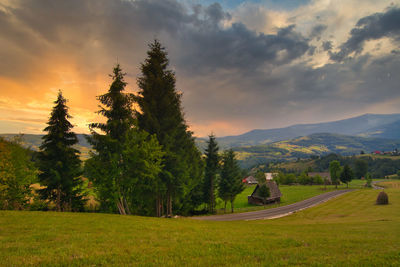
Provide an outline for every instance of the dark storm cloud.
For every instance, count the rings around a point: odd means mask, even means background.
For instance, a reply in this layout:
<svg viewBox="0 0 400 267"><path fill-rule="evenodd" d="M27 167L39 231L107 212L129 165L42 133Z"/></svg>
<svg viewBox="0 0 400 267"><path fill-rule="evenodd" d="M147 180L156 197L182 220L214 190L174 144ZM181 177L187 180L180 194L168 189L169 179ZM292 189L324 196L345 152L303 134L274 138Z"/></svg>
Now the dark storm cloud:
<svg viewBox="0 0 400 267"><path fill-rule="evenodd" d="M306 119L310 121L324 121L354 114L358 114L377 111L373 109L376 105L380 105L379 112L384 113L388 107L384 104L400 98L400 92L398 88L400 77L396 75L394 70L400 69L400 54L388 55L375 58L367 55L358 57L349 62L327 64L323 67L313 68L303 63L278 66L273 72L267 73L261 71L252 73L242 72L235 72L234 76L222 72L216 73L199 83L201 90L196 90L188 100L192 108L198 111L198 114L192 114L192 118L200 121L203 117L218 119L230 118L244 124L248 123L251 117L252 128L268 128L302 122Z"/></svg>
<svg viewBox="0 0 400 267"><path fill-rule="evenodd" d="M331 41L326 41L322 43L322 47L324 51L330 51L333 47L333 46Z"/></svg>
<svg viewBox="0 0 400 267"><path fill-rule="evenodd" d="M311 31L309 38L313 39L316 38L318 40L320 40L322 34L327 28L327 26L323 24L319 24L315 26L314 26Z"/></svg>
<svg viewBox="0 0 400 267"><path fill-rule="evenodd" d="M388 37L399 41L400 33L400 7L391 7L384 13L376 13L372 15L362 18L357 22L356 27L351 30L349 39L344 43L340 47L340 51L334 53L330 53L331 59L339 62L343 60L353 53L358 54L362 52L364 43L369 40L375 40L380 39L384 37Z"/></svg>
<svg viewBox="0 0 400 267"><path fill-rule="evenodd" d="M184 56L180 58L180 64L194 71L213 71L216 69L238 69L245 70L249 68L253 70L266 65L279 65L288 63L300 57L306 53L310 47L307 39L295 31L295 26L293 25L280 29L276 34L270 35L259 34L250 30L244 25L240 23L235 23L227 28L214 28L214 30L204 30L186 31L184 41L187 49L184 53ZM201 25L199 29L203 29Z"/></svg>
<svg viewBox="0 0 400 267"><path fill-rule="evenodd" d="M222 27L221 22L230 19L230 15L217 3L206 7L200 6L189 8L174 0L157 1L153 0L126 1L90 0L83 1L79 0L62 1L46 0L16 1L14 5L8 8L8 13L0 13L2 25L9 29L6 36L25 50L29 50L27 43L34 45L38 42L47 44L35 47L37 56L51 46L64 51L72 51L79 47L88 47L96 45L102 48L102 52L113 53L123 58L132 58L136 48L143 52L146 43L156 36L167 35L167 45L174 47L179 45L179 54L174 55L178 63L185 69L190 68L194 69L237 68L257 67L267 64L285 64L305 54L310 47L306 38L296 31L294 25L281 29L275 34L263 35L248 29L244 24L236 23L227 27ZM30 33L19 38L18 29L8 26L18 21L18 28ZM11 61L13 57L8 56L7 61Z"/></svg>

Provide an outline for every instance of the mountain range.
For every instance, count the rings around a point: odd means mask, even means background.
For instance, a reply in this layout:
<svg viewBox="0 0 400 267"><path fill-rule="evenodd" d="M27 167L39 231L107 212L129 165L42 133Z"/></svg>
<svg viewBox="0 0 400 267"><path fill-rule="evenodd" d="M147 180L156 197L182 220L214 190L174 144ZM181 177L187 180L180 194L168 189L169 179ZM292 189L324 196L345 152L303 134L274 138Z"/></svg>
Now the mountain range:
<svg viewBox="0 0 400 267"><path fill-rule="evenodd" d="M256 129L237 136L228 136L217 138L217 141L222 148L227 148L265 144L292 139L317 133L329 133L365 137L369 137L395 139L400 139L400 114L365 114L365 115L337 121L311 124L299 124L283 128L269 129Z"/></svg>
<svg viewBox="0 0 400 267"><path fill-rule="evenodd" d="M258 129L250 131L241 135L233 136L229 136L217 138L220 150L231 148L237 152L241 165L245 167L270 160L289 160L308 157L312 155L321 155L329 153L339 153L343 155L359 154L362 150L368 153L375 150L390 151L400 147L400 114L365 114L365 115L337 121L311 124L299 124L283 128L271 129ZM38 150L42 140L41 139L42 135L24 134L22 138L22 143L25 147L29 147L34 150ZM80 150L83 159L87 158L90 149L90 145L83 134L78 134L79 144L75 147ZM204 151L207 139L205 138L197 138L196 142L199 148ZM0 136L11 140L17 134L0 134Z"/></svg>

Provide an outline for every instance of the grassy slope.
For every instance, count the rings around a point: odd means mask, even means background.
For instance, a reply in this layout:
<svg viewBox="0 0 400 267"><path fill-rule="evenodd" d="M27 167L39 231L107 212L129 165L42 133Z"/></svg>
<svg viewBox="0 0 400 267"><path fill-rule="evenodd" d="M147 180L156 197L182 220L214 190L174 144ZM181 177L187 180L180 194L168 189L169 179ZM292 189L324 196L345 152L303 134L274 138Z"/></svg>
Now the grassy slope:
<svg viewBox="0 0 400 267"><path fill-rule="evenodd" d="M400 261L400 187L385 189L389 196L390 204L386 206L378 206L374 204L378 191L370 189L359 190L341 196L334 200L280 219L243 222L217 222L197 221L189 219L164 219L100 214L0 211L0 262L4 265L111 265L200 265L205 266L219 265L226 266L239 265L243 266L266 265L289 265L318 266L322 265L365 266L396 266Z"/></svg>

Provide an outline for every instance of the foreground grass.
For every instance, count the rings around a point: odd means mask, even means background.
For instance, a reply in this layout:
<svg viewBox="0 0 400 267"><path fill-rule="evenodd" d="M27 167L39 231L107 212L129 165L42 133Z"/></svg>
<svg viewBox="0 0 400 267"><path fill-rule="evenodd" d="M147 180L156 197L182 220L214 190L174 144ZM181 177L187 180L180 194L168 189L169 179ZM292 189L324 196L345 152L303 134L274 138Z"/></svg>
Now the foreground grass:
<svg viewBox="0 0 400 267"><path fill-rule="evenodd" d="M266 205L266 207L248 204L248 196L252 194L253 190L257 186L253 185L251 186L246 186L243 192L238 195L235 200L234 205L234 212L237 213L258 210L266 208L272 208L291 204L331 191L336 190L335 186L331 185L327 186L326 188L322 185L280 185L279 187L282 193L281 203L275 204ZM349 188L358 189L363 189L366 182L365 180L354 180L349 183ZM222 200L218 198L217 201L217 214L224 214L224 204ZM348 185L342 184L338 186L338 189L346 189ZM228 202L226 211L231 213L231 206ZM380 179L375 181L381 181Z"/></svg>
<svg viewBox="0 0 400 267"><path fill-rule="evenodd" d="M400 259L400 187L392 188L389 183L385 190L389 196L390 204L385 206L375 206L376 197L379 191L371 189L353 191L328 202L283 218L272 220L228 222L214 222L193 220L189 218L165 219L102 214L0 211L0 264L5 266L26 265L63 266L78 265L139 265L196 266L314 266L329 265L352 266L398 266Z"/></svg>

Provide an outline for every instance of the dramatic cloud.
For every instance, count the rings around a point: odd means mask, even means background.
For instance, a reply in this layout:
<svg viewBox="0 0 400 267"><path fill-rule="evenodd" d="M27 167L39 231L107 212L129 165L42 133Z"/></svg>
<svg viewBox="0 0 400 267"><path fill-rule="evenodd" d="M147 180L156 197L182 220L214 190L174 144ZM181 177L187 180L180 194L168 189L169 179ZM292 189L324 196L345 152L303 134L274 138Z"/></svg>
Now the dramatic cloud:
<svg viewBox="0 0 400 267"><path fill-rule="evenodd" d="M319 24L315 26L312 29L309 37L313 39L313 38L317 38L315 39L320 40L321 36L321 35L327 28L327 26L323 24Z"/></svg>
<svg viewBox="0 0 400 267"><path fill-rule="evenodd" d="M94 113L98 108L95 96L104 93L110 82L108 75L117 61L127 73L128 90L135 92L139 66L146 56L147 44L157 37L166 46L171 62L170 67L176 72L178 90L183 91L183 102L186 118L195 134L203 136L213 131L219 136L239 133L256 128L267 128L343 118L368 112L400 112L399 78L394 71L400 68L399 39L399 8L388 1L366 1L356 0L335 4L330 1L302 1L295 4L291 1L255 1L251 3L240 1L223 1L219 3L185 0L24 0L10 1L0 0L0 118L0 132L39 132L43 128L58 90L62 89L69 102L77 132L87 132L87 124L99 119Z"/></svg>
<svg viewBox="0 0 400 267"><path fill-rule="evenodd" d="M331 59L338 61L342 61L352 53L359 54L362 52L365 42L371 40L376 40L385 37L391 38L398 42L400 37L400 8L396 7L393 7L388 9L385 13L376 13L372 15L362 18L357 22L356 27L351 30L350 34L350 38L344 43L340 47L340 51L336 53L331 53Z"/></svg>

